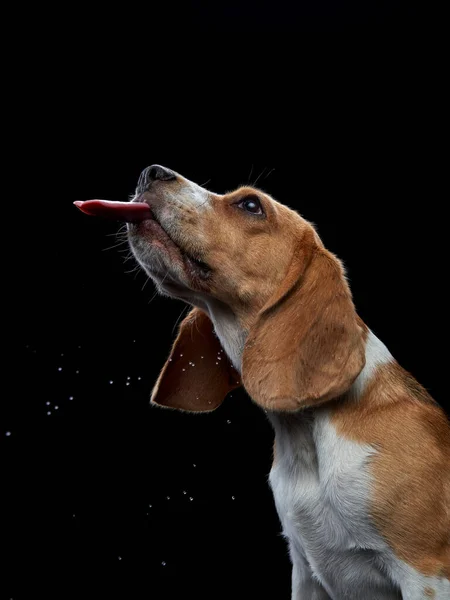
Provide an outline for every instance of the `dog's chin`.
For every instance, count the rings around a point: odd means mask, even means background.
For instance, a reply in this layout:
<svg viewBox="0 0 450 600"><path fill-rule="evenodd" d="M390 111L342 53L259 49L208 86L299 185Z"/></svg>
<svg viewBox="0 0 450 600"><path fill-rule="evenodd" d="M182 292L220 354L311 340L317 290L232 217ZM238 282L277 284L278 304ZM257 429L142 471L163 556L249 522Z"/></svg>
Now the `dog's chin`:
<svg viewBox="0 0 450 600"><path fill-rule="evenodd" d="M157 290L160 295L180 300L203 309L207 311L206 295L200 292L196 291L189 287L185 281L180 281L179 274L172 272L169 266L166 270L145 264L138 260L143 269L155 284Z"/></svg>
<svg viewBox="0 0 450 600"><path fill-rule="evenodd" d="M160 281L154 279L157 290L161 295L181 300L187 303L207 310L207 304L201 295L177 282L173 281L168 281L167 279Z"/></svg>
<svg viewBox="0 0 450 600"><path fill-rule="evenodd" d="M150 219L135 225L129 225L129 236L130 246L135 257L146 272L154 281L159 291L164 294L178 298L187 299L200 292L207 293L209 289L209 282L211 275L211 271L209 267L186 252L170 237L157 221Z"/></svg>

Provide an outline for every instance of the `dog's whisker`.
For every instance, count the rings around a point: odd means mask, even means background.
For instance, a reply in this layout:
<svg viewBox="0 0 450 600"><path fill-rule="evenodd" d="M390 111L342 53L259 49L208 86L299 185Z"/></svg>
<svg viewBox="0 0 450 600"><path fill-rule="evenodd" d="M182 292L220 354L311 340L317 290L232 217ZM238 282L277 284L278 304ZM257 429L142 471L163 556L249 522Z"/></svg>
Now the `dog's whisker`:
<svg viewBox="0 0 450 600"><path fill-rule="evenodd" d="M147 277L141 289L141 293L142 292L150 279L150 277Z"/></svg>
<svg viewBox="0 0 450 600"><path fill-rule="evenodd" d="M252 163L250 173L247 179L247 182L250 183L251 178L253 170L253 166L254 166Z"/></svg>
<svg viewBox="0 0 450 600"><path fill-rule="evenodd" d="M126 244L127 242L126 240L122 240L116 244L103 249L101 250L104 251L110 250L116 248L117 248Z"/></svg>
<svg viewBox="0 0 450 600"><path fill-rule="evenodd" d="M158 294L158 288L157 288L154 293L152 297L149 302L149 304L151 303ZM160 285L164 282L169 272L167 269L166 272L162 280ZM150 279L149 277L148 279Z"/></svg>
<svg viewBox="0 0 450 600"><path fill-rule="evenodd" d="M141 271L140 267L136 267L130 270L125 271L125 274L128 274L137 273Z"/></svg>
<svg viewBox="0 0 450 600"><path fill-rule="evenodd" d="M260 174L256 179L254 183L251 185L256 186L257 183L260 178L263 174L267 168L268 167L264 167L263 171Z"/></svg>
<svg viewBox="0 0 450 600"><path fill-rule="evenodd" d="M275 167L271 169L263 178L263 180L267 179L270 175L275 169Z"/></svg>
<svg viewBox="0 0 450 600"><path fill-rule="evenodd" d="M134 254L130 251L129 252L128 257L124 258L124 263L127 262L132 259L136 259L135 258ZM137 266L139 268L140 268L138 263Z"/></svg>
<svg viewBox="0 0 450 600"><path fill-rule="evenodd" d="M172 330L172 335L174 334L176 327L178 324L180 320L185 314L189 309L191 307L188 305L182 310L177 320L176 321Z"/></svg>
<svg viewBox="0 0 450 600"><path fill-rule="evenodd" d="M105 234L106 237L115 237L124 236L128 233L125 231L118 231L113 233Z"/></svg>

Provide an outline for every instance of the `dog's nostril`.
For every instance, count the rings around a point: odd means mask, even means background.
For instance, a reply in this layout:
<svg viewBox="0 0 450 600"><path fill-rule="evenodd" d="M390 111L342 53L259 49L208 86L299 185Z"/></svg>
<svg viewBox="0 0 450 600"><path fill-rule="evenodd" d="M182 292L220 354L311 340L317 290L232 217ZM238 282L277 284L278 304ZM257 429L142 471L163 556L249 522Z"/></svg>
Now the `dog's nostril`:
<svg viewBox="0 0 450 600"><path fill-rule="evenodd" d="M158 181L167 181L176 180L176 174L171 170L167 168L163 167L159 165L151 165L143 170L140 175L137 186L136 191L138 193L143 193L148 190L153 182Z"/></svg>
<svg viewBox="0 0 450 600"><path fill-rule="evenodd" d="M175 173L169 169L166 168L159 165L152 165L146 169L146 179L147 183L158 180L165 181L177 179Z"/></svg>

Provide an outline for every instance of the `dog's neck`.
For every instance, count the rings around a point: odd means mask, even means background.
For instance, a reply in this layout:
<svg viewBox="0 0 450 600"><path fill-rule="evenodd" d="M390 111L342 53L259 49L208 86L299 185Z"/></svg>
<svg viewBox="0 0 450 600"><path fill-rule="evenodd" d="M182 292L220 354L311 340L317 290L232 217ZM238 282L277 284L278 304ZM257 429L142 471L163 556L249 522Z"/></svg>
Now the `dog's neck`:
<svg viewBox="0 0 450 600"><path fill-rule="evenodd" d="M206 301L206 308L209 316L214 326L215 332L226 354L237 371L241 374L242 364L242 357L246 340L248 333L241 325L235 313L225 304L217 300L211 298Z"/></svg>

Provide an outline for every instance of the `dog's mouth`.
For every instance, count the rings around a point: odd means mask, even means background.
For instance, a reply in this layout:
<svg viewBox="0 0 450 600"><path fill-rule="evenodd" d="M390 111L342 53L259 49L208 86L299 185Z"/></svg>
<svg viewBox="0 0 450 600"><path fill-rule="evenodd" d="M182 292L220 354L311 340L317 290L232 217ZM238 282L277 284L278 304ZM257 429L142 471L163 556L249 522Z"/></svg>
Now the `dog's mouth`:
<svg viewBox="0 0 450 600"><path fill-rule="evenodd" d="M172 262L181 264L195 288L205 289L205 285L211 274L211 268L205 262L194 256L179 246L162 226L146 202L115 202L103 200L91 200L83 202L79 201L74 203L81 211L89 215L102 217L130 223L132 232L140 236L147 238L152 245L164 248Z"/></svg>

